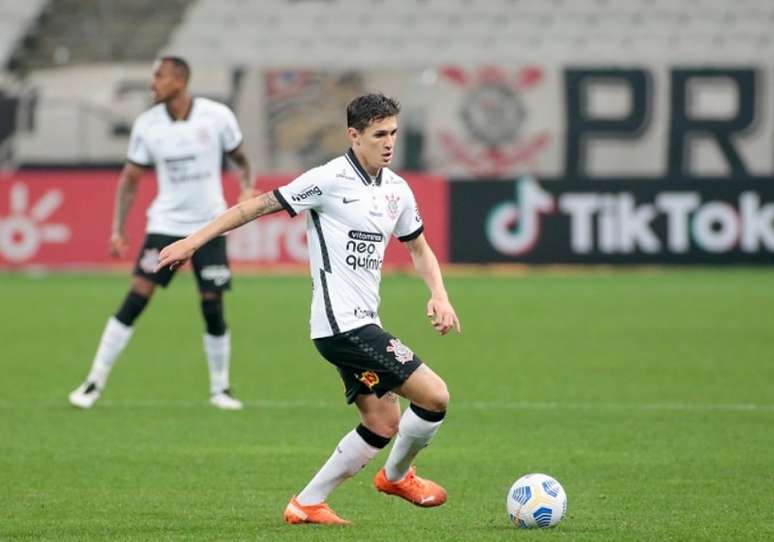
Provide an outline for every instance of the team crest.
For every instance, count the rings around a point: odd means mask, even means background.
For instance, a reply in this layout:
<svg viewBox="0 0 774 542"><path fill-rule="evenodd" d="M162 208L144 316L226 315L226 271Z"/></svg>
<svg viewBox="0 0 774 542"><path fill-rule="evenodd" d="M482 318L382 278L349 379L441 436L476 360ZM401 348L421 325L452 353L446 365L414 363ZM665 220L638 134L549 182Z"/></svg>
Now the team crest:
<svg viewBox="0 0 774 542"><path fill-rule="evenodd" d="M139 261L139 266L141 270L147 274L154 274L155 267L158 263L159 259L159 250L154 248L152 249L145 249L142 256Z"/></svg>
<svg viewBox="0 0 774 542"><path fill-rule="evenodd" d="M389 346L386 347L387 352L392 353L397 361L404 364L414 359L414 354L412 350L401 342L399 339L391 339Z"/></svg>
<svg viewBox="0 0 774 542"><path fill-rule="evenodd" d="M211 281L217 286L222 286L229 282L231 277L231 273L228 267L224 265L213 265L204 267L201 271L201 275L203 279Z"/></svg>
<svg viewBox="0 0 774 542"><path fill-rule="evenodd" d="M486 177L508 176L516 171L534 169L536 163L551 143L551 136L548 130L541 129L539 119L530 117L530 112L536 108L535 99L545 78L542 67L530 65L516 71L511 71L489 66L482 67L474 71L451 66L441 70L442 79L449 93L456 98L456 112L450 117L456 123L443 128L436 134L446 162L451 161L474 175Z"/></svg>
<svg viewBox="0 0 774 542"><path fill-rule="evenodd" d="M200 143L204 145L206 145L210 143L210 136L206 128L200 128L197 132L197 138Z"/></svg>
<svg viewBox="0 0 774 542"><path fill-rule="evenodd" d="M387 213L389 217L393 220L397 219L398 214L399 210L399 204L400 197L393 194L389 194L385 196L387 203Z"/></svg>
<svg viewBox="0 0 774 542"><path fill-rule="evenodd" d="M363 371L358 378L358 380L371 390L380 382L379 376L375 372L371 371Z"/></svg>

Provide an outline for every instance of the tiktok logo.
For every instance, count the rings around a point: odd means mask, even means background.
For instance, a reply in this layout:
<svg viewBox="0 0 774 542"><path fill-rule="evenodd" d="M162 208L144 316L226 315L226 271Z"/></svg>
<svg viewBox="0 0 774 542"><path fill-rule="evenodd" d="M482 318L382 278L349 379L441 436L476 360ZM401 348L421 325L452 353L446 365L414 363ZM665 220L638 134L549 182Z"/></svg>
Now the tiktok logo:
<svg viewBox="0 0 774 542"><path fill-rule="evenodd" d="M534 178L526 177L515 183L515 201L500 203L491 210L487 218L485 227L488 240L497 251L510 256L517 256L530 251L538 241L540 230L540 215L554 211L554 199L550 194L542 189Z"/></svg>
<svg viewBox="0 0 774 542"><path fill-rule="evenodd" d="M11 262L23 262L35 255L43 243L66 243L70 237L70 230L65 224L53 224L45 222L63 202L63 196L61 190L48 190L30 209L28 187L21 183L17 183L10 188L9 195L9 206L10 214L5 217L0 216L0 256Z"/></svg>

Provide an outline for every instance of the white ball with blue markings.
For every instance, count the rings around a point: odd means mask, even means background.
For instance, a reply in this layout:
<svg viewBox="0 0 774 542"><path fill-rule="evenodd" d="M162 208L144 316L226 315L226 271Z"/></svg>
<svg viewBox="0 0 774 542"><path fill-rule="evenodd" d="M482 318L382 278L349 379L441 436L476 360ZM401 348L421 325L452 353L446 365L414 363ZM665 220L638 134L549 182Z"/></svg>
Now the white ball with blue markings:
<svg viewBox="0 0 774 542"><path fill-rule="evenodd" d="M552 527L558 524L566 514L567 506L567 499L565 491L559 482L547 474L533 473L521 477L513 484L508 493L506 501L507 511L511 522L516 526L522 528L543 528Z"/></svg>

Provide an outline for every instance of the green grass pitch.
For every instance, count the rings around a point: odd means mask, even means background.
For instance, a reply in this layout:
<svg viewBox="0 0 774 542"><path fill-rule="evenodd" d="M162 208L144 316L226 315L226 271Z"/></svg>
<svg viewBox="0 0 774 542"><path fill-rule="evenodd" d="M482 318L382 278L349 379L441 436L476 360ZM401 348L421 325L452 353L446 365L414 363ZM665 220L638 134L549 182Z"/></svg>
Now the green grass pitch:
<svg viewBox="0 0 774 542"><path fill-rule="evenodd" d="M394 274L384 279L382 316L385 326L409 345L448 381L452 399L446 424L417 462L420 473L443 483L451 494L446 506L424 510L375 492L370 479L386 458L386 452L331 496L329 503L355 527L284 526L282 509L329 455L339 438L356 424L356 410L345 405L336 371L318 356L308 338L308 277L238 276L225 304L233 338L232 383L248 408L231 414L207 406L207 374L201 343L202 324L191 277L185 274L153 299L102 398L90 412L70 408L66 396L84 377L106 319L120 303L128 283L127 275L0 276L0 540L566 540L570 541L671 540L774 540L774 274L769 270L697 270L532 272L518 278L482 274L447 278L447 285L463 324L462 336L436 337L424 317L425 289L418 277ZM560 479L569 497L568 517L555 529L523 532L509 526L504 505L506 490L519 475L538 471Z"/></svg>

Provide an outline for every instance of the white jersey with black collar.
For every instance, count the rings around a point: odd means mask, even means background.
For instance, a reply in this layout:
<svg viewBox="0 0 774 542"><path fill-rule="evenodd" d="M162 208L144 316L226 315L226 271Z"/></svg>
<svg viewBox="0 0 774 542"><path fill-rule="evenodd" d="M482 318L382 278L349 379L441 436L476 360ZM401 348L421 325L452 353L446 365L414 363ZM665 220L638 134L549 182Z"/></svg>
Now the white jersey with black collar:
<svg viewBox="0 0 774 542"><path fill-rule="evenodd" d="M292 217L302 211L307 210L307 233L310 267L313 283L313 295L310 321L312 338L327 337L372 323L381 325L378 315L381 270L387 245L392 235L403 241L413 240L423 232L423 225L413 193L404 179L388 169L383 168L375 179L370 179L351 149L347 154L306 172L288 184L274 191L275 196Z"/></svg>
<svg viewBox="0 0 774 542"><path fill-rule="evenodd" d="M147 212L147 232L178 236L185 236L195 231L226 210L226 204L223 193L221 174L223 153L235 150L242 143L242 135L234 114L227 106L209 99L197 97L193 99L191 109L187 117L176 121L169 115L165 104L158 104L140 115L133 126L127 157L128 162L145 167L155 166L159 192Z"/></svg>

